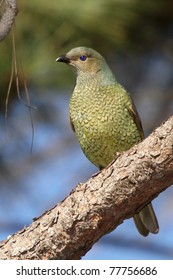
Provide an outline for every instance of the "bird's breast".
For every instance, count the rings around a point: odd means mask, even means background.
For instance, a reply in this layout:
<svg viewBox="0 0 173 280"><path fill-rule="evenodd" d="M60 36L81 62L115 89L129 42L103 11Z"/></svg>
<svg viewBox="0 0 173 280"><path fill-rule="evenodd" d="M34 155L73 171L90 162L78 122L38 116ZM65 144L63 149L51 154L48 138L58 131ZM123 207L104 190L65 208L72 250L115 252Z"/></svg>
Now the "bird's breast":
<svg viewBox="0 0 173 280"><path fill-rule="evenodd" d="M82 149L89 160L97 166L105 167L112 161L116 153L128 149L133 143L138 141L133 136L134 132L136 133L136 127L131 117L130 119L124 103L125 101L120 94L116 94L107 89L107 91L95 89L86 89L80 90L78 89L74 91L70 101L70 115L76 134L78 140Z"/></svg>

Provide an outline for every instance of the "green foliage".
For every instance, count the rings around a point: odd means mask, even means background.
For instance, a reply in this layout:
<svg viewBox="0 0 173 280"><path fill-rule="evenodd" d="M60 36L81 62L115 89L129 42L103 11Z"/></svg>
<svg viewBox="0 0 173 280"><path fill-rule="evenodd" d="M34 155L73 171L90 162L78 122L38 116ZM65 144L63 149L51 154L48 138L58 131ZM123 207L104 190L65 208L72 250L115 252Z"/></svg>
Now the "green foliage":
<svg viewBox="0 0 173 280"><path fill-rule="evenodd" d="M19 12L16 19L16 40L19 63L22 61L23 69L26 77L29 82L36 85L52 86L58 82L59 85L67 84L68 80L72 78L70 71L62 67L63 74L60 75L61 79L57 79L60 69L56 68L55 61L56 57L70 49L76 46L83 45L89 46L96 49L104 55L109 52L117 50L133 51L140 51L154 44L156 45L161 36L161 32L166 24L170 21L173 5L171 1L165 0L147 0L143 1L137 0L89 0L85 1L75 0L53 0L49 1L45 0L34 0L26 1L18 0L18 8ZM1 89L6 88L9 80L11 63L12 44L11 35L0 45L1 81ZM19 73L20 79L23 73ZM69 72L69 78L67 77Z"/></svg>

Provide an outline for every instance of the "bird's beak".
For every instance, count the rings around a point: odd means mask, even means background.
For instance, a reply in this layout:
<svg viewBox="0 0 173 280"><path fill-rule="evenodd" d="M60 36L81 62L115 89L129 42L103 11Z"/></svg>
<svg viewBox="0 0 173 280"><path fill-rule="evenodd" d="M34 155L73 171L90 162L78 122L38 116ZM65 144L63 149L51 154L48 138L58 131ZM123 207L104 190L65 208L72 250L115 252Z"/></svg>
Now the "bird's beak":
<svg viewBox="0 0 173 280"><path fill-rule="evenodd" d="M59 57L56 59L56 62L59 62L70 63L70 59L65 55L63 55Z"/></svg>

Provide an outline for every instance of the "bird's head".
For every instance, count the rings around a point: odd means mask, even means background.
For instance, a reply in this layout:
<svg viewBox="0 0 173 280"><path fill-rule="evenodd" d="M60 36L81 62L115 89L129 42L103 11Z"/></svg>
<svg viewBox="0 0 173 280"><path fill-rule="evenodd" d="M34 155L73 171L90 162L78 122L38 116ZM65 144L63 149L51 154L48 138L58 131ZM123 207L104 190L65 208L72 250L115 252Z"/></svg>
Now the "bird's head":
<svg viewBox="0 0 173 280"><path fill-rule="evenodd" d="M78 77L85 78L89 77L102 79L100 78L104 75L104 80L115 80L115 79L112 73L103 56L96 51L90 48L84 47L79 47L71 49L67 54L61 56L56 59L57 62L62 62L66 63L70 65L77 71Z"/></svg>
<svg viewBox="0 0 173 280"><path fill-rule="evenodd" d="M92 73L96 73L101 70L105 62L104 58L97 52L94 50L90 48L82 47L72 48L67 54L61 56L56 59L57 62L63 62L68 64L74 67L77 71L77 72L81 72L88 73L86 72Z"/></svg>

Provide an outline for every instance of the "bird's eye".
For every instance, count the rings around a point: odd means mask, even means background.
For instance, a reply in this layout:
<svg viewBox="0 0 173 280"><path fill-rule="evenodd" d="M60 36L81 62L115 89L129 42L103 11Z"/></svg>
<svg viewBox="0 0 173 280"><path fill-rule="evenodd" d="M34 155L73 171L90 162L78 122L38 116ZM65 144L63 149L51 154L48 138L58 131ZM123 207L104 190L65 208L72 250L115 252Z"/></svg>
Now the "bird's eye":
<svg viewBox="0 0 173 280"><path fill-rule="evenodd" d="M88 56L82 55L80 57L81 62L82 61L86 61L87 57Z"/></svg>

